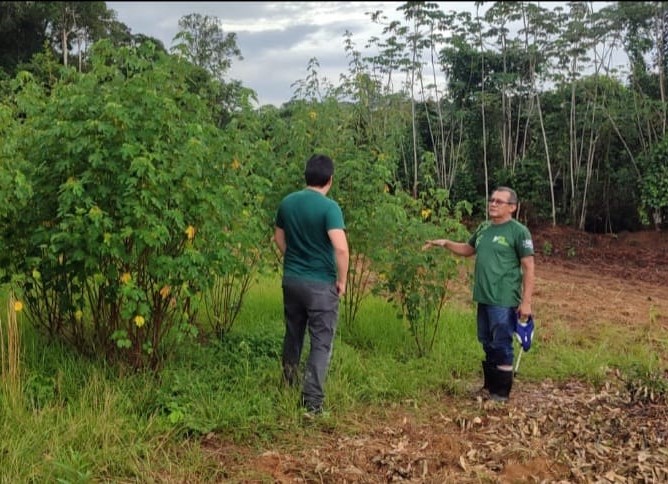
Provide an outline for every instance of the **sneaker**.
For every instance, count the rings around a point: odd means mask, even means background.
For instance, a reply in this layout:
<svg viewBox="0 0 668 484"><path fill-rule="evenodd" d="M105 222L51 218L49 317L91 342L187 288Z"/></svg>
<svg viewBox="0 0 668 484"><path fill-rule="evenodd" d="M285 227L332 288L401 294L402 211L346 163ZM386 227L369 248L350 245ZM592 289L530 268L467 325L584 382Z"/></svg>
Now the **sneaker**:
<svg viewBox="0 0 668 484"><path fill-rule="evenodd" d="M308 405L304 405L305 408L307 413L310 413L315 415L320 414L323 412L323 408L320 404L320 406L313 406L306 404Z"/></svg>
<svg viewBox="0 0 668 484"><path fill-rule="evenodd" d="M299 406L305 410L304 415L307 418L313 418L322 414L323 412L323 408L322 403L318 404L306 401L302 398Z"/></svg>
<svg viewBox="0 0 668 484"><path fill-rule="evenodd" d="M305 398L303 394L302 395L298 402L298 406L302 408L306 409L306 411L314 413L318 413L322 412L323 407L321 402L314 402L309 400Z"/></svg>
<svg viewBox="0 0 668 484"><path fill-rule="evenodd" d="M318 417L319 413L317 412L310 411L306 410L302 415L302 417L306 420L314 420Z"/></svg>
<svg viewBox="0 0 668 484"><path fill-rule="evenodd" d="M317 419L325 419L330 417L331 416L330 412L321 409L313 411L309 410L308 410L304 412L302 416L305 420L312 421L313 421Z"/></svg>

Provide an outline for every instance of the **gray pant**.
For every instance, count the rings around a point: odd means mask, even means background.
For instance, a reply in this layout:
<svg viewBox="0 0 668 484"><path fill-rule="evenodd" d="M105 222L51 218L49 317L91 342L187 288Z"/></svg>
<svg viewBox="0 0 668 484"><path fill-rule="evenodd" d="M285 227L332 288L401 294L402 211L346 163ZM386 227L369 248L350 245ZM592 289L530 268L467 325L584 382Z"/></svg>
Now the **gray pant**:
<svg viewBox="0 0 668 484"><path fill-rule="evenodd" d="M291 384L296 383L296 374L299 364L307 326L310 337L310 350L305 370L302 394L302 403L307 409L316 411L321 409L324 398L324 386L331 357L338 316L339 298L335 284L284 278L282 285L286 331L284 336L282 360L285 379Z"/></svg>

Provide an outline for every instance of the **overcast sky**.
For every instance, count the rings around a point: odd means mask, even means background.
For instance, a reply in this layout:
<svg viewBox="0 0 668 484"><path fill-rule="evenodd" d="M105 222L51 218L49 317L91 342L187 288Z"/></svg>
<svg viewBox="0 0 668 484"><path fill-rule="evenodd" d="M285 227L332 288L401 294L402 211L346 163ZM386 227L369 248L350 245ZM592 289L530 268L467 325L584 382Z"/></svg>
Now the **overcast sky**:
<svg viewBox="0 0 668 484"><path fill-rule="evenodd" d="M142 34L159 39L169 51L178 29L178 22L183 16L193 13L217 17L221 21L224 34L235 32L243 60L234 59L229 74L229 78L240 80L244 86L257 92L259 105L270 104L279 106L290 99L294 93L293 83L307 77L307 66L310 59L317 58L320 66L319 74L335 86L340 83L340 75L347 72L349 60L344 49L344 33L350 30L356 49L366 55L371 54L365 47L368 40L374 36L382 37L382 27L373 23L367 13L380 10L391 20L403 20L403 14L396 9L405 2L147 2L106 2L107 7L116 11L118 20L127 25L133 34ZM475 1L436 2L443 12L468 11L475 16L476 10ZM541 6L553 10L557 5L567 10L567 2L540 2ZM480 8L481 16L493 2L485 2ZM593 2L595 9L612 2Z"/></svg>
<svg viewBox="0 0 668 484"><path fill-rule="evenodd" d="M351 31L357 50L366 53L364 46L373 35L381 36L381 28L372 23L366 12L381 10L390 19L399 20L403 17L396 9L404 2L107 2L107 7L117 12L118 19L129 27L133 34L144 34L161 40L169 51L178 29L178 22L181 17L191 13L214 16L221 20L224 33L237 33L237 45L245 59L233 61L230 76L256 92L260 105L267 104L281 105L293 96L292 84L307 77L307 66L310 58L318 58L320 73L334 85L339 85L339 75L348 71L348 62L344 48L344 32ZM466 9L475 13L475 2L443 2L441 9L445 11Z"/></svg>

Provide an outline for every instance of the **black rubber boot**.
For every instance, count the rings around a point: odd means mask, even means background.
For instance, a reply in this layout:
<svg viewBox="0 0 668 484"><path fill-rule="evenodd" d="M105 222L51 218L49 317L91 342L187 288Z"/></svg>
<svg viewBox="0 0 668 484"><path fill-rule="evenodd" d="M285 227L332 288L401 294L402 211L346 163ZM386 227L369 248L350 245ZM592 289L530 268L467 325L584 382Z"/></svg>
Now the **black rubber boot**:
<svg viewBox="0 0 668 484"><path fill-rule="evenodd" d="M490 399L496 401L504 402L508 400L512 388L513 378L513 370L501 370L497 368L491 368L491 384L489 389L490 393Z"/></svg>
<svg viewBox="0 0 668 484"><path fill-rule="evenodd" d="M492 371L493 373L494 366L485 360L483 360L482 363L483 375L484 379L483 386L483 390L490 390L491 382L493 378Z"/></svg>

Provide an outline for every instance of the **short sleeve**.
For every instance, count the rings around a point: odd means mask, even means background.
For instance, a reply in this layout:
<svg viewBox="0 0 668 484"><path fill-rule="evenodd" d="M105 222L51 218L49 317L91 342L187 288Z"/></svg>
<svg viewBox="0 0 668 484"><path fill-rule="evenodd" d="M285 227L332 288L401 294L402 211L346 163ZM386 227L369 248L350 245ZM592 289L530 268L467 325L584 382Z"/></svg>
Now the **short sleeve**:
<svg viewBox="0 0 668 484"><path fill-rule="evenodd" d="M332 202L332 204L326 215L326 229L327 231L335 229L345 229L345 226L342 211L338 204Z"/></svg>
<svg viewBox="0 0 668 484"><path fill-rule="evenodd" d="M534 247L531 234L527 228L523 226L521 231L517 240L517 252L520 259L525 257L534 255Z"/></svg>

